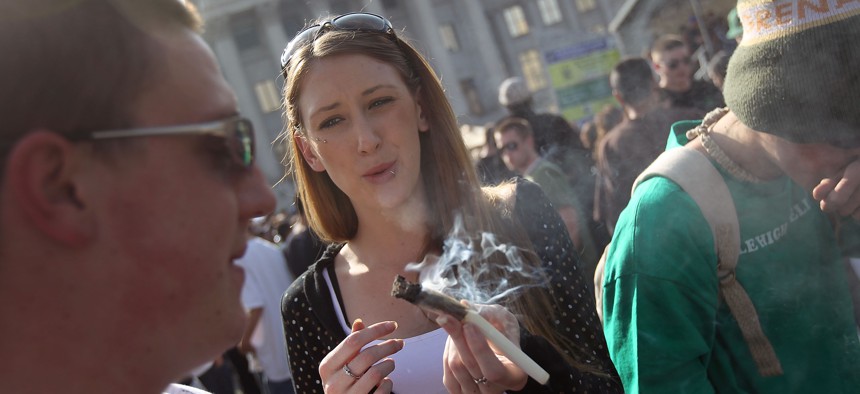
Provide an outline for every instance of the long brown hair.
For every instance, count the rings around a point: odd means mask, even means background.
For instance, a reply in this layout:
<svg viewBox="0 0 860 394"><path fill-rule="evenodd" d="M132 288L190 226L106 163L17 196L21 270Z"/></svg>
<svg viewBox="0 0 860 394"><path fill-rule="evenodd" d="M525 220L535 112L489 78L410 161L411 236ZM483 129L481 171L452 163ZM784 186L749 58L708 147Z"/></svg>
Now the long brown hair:
<svg viewBox="0 0 860 394"><path fill-rule="evenodd" d="M398 71L409 90L416 94L429 125L429 132L419 134L421 149L421 177L430 211L426 252L441 250L443 241L456 225L458 216L462 217L465 232L469 234L491 233L508 243L518 246L524 260L533 267L542 266L527 236L513 217L509 200L498 188L483 190L459 130L455 115L446 97L439 79L422 55L407 41L380 33L330 30L323 33L310 44L296 51L287 66L285 92L286 130L281 137L290 146L290 153L284 160L297 185L299 195L305 204L309 225L326 242L347 242L355 236L358 228L358 219L349 199L334 183L326 172L314 172L301 156L297 139L304 138L298 103L303 78L315 59L346 53L359 53L390 65ZM529 288L516 297L511 297L504 302L530 332L545 337L565 355L569 363L584 371L601 373L584 362L589 356L557 333L553 325L553 301L546 292L523 280L519 284ZM503 253L494 253L488 258L465 261L458 269L473 271L480 265L501 265L506 263ZM505 273L500 269L496 274L500 279Z"/></svg>

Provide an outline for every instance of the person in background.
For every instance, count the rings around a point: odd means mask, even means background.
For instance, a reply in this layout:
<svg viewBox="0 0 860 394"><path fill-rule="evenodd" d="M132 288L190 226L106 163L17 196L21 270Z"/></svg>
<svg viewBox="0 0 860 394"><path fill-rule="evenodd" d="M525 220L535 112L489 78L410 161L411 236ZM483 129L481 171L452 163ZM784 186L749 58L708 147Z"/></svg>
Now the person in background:
<svg viewBox="0 0 860 394"><path fill-rule="evenodd" d="M711 59L708 65L708 74L715 87L722 91L728 67L730 56L727 52L720 51Z"/></svg>
<svg viewBox="0 0 860 394"><path fill-rule="evenodd" d="M287 267L292 277L296 278L306 271L309 267L319 259L326 246L313 231L308 225L306 211L301 199L296 195L295 203L298 219L294 222L292 230L287 237L282 248Z"/></svg>
<svg viewBox="0 0 860 394"><path fill-rule="evenodd" d="M730 191L739 223L738 263L735 271L725 272L718 263L713 232L695 201L674 183L659 175L640 183L618 222L608 254L603 284L605 333L613 360L629 393L671 393L684 392L755 393L817 392L854 393L860 385L860 346L845 269L830 220L819 208L857 217L857 200L844 197L856 193L860 166L860 54L856 44L860 38L860 3L829 4L826 10L812 10L802 1L740 0L737 7L744 25L744 39L731 57L724 88L728 108L712 111L703 122L676 123L671 142L709 157ZM739 321L721 297L722 287L741 285L757 314ZM804 6L805 13L788 12L787 23L777 23L776 9L791 11ZM743 15L772 16L764 19L747 18ZM751 347L745 338L757 338Z"/></svg>
<svg viewBox="0 0 860 394"><path fill-rule="evenodd" d="M562 117L552 113L536 113L533 108L533 96L525 81L519 77L511 77L502 82L499 89L499 103L508 110L509 116L525 119L531 126L537 151L540 156L560 167L568 182L572 187L581 207L589 207L593 206L595 180L593 168L594 164L590 151L584 147L581 141L579 131ZM589 237L600 245L608 242L606 231L588 215L584 220L587 224L583 229L589 231Z"/></svg>
<svg viewBox="0 0 860 394"><path fill-rule="evenodd" d="M583 146L587 149L591 150L593 156L593 151L596 142L598 138L598 131L594 117L590 120L586 121L581 125L580 132L580 139Z"/></svg>
<svg viewBox="0 0 860 394"><path fill-rule="evenodd" d="M211 52L198 33L200 20L177 0L125 1L92 0L79 2L40 0L0 3L0 49L8 55L0 64L0 111L4 124L0 134L0 329L0 352L7 361L0 370L1 391L12 393L158 393L239 341L246 318L239 299L243 277L242 270L231 262L244 254L249 220L273 210L275 198L255 162L253 126L238 111L237 103Z"/></svg>
<svg viewBox="0 0 860 394"><path fill-rule="evenodd" d="M283 328L280 311L281 297L295 278L288 272L284 255L277 246L259 237L251 236L248 243L248 252L234 263L243 268L246 274L241 296L243 305L248 312L248 321L243 335L237 346L241 353L252 356L262 367L264 383L268 394L294 394L283 336Z"/></svg>
<svg viewBox="0 0 860 394"><path fill-rule="evenodd" d="M595 116L594 121L597 128L597 137L591 149L596 150L603 138L614 128L624 120L625 116L624 112L621 106L617 105L606 104Z"/></svg>
<svg viewBox="0 0 860 394"><path fill-rule="evenodd" d="M481 158L476 162L476 167L481 183L485 185L495 185L511 178L515 175L505 164L499 152L494 136L494 125L490 123L484 126L485 134L485 143L481 150Z"/></svg>
<svg viewBox="0 0 860 394"><path fill-rule="evenodd" d="M614 66L610 74L610 84L614 96L623 110L624 120L609 132L597 148L597 159L598 179L595 194L594 219L604 224L611 234L614 230L618 217L629 201L631 189L636 178L665 148L671 125L680 120L700 119L703 112L690 108L668 108L661 96L649 64L644 58L633 57L624 59Z"/></svg>
<svg viewBox="0 0 860 394"><path fill-rule="evenodd" d="M737 8L732 8L734 9L730 10L727 16L728 30L726 33L726 38L732 40L739 44L743 38L743 26L739 17Z"/></svg>
<svg viewBox="0 0 860 394"><path fill-rule="evenodd" d="M682 37L674 35L662 35L654 43L650 52L653 69L659 77L659 86L663 94L668 100L671 107L695 108L705 112L725 105L721 92L714 86L706 81L694 80L691 53Z"/></svg>
<svg viewBox="0 0 860 394"><path fill-rule="evenodd" d="M522 392L617 392L621 390L606 354L592 298L577 266L573 246L560 219L536 184L521 179L491 188L482 188L442 85L424 57L381 16L355 12L321 21L302 31L287 45L281 60L285 81L286 141L291 151L289 167L307 211L310 226L324 241L332 243L319 261L294 282L283 298L282 311L292 374L298 392L357 393ZM499 298L499 305L482 307L481 312L550 373L549 386L542 386L490 346L474 325L427 313L412 304L391 297L392 282L397 274L412 282L435 279L449 281L445 291L461 291L470 282L495 295L509 282L521 290ZM477 256L456 258L455 268L444 269L441 257L455 239L472 243ZM505 245L506 254L483 242L482 235L488 233ZM522 261L515 273L507 271L509 257ZM409 268L411 262L425 262L421 269ZM533 278L519 275L537 269Z"/></svg>
<svg viewBox="0 0 860 394"><path fill-rule="evenodd" d="M533 95L525 81L519 77L512 77L503 81L499 88L499 102L507 111L510 116L526 119L534 128L536 148L540 155L550 155L560 148L560 144L570 141L572 137L578 139L578 133L565 119L558 115L549 113L537 113L533 107ZM571 147L575 147L580 143L576 141Z"/></svg>
<svg viewBox="0 0 860 394"><path fill-rule="evenodd" d="M585 225L583 210L559 167L538 155L536 149L532 130L530 124L524 119L513 117L502 119L494 128L497 145L501 146L501 155L508 168L515 173L539 185L562 219L570 237L580 255L580 267L592 267L597 261L597 255L592 241ZM592 270L584 269L587 276Z"/></svg>

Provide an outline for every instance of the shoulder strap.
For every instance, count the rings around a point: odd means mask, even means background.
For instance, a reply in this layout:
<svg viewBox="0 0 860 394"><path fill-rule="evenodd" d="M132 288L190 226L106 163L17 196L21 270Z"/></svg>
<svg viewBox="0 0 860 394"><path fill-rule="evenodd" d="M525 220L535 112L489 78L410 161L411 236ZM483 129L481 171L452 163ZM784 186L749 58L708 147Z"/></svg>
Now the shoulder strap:
<svg viewBox="0 0 860 394"><path fill-rule="evenodd" d="M707 157L698 151L683 147L669 150L660 155L634 182L633 189L641 182L651 177L659 175L674 181L695 201L711 227L718 260L718 273L721 295L735 318L762 376L777 376L783 373L779 360L768 339L763 332L757 313L747 293L736 279L735 272L740 251L740 237L737 213L732 197L723 178Z"/></svg>

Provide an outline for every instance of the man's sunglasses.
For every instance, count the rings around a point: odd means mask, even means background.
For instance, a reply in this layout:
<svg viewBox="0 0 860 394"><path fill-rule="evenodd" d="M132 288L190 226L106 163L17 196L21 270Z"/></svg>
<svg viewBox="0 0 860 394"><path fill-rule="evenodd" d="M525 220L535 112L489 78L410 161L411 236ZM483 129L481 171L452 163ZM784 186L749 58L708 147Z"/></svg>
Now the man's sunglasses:
<svg viewBox="0 0 860 394"><path fill-rule="evenodd" d="M515 141L512 141L505 144L500 148L500 152L511 151L515 151L519 148L519 143Z"/></svg>
<svg viewBox="0 0 860 394"><path fill-rule="evenodd" d="M370 13L348 13L334 18L319 24L312 25L299 32L287 45L282 54L281 61L282 73L286 78L286 68L295 52L299 49L312 42L326 31L333 29L346 31L369 32L383 33L389 35L392 39L396 38L395 32L390 22L381 16Z"/></svg>
<svg viewBox="0 0 860 394"><path fill-rule="evenodd" d="M665 65L671 70L674 70L678 68L682 63L685 65L690 65L691 63L691 59L687 58L682 58L684 59L674 59Z"/></svg>
<svg viewBox="0 0 860 394"><path fill-rule="evenodd" d="M81 138L74 139L93 140L99 140L153 136L188 135L202 135L223 138L235 163L245 170L253 166L255 158L255 141L253 125L249 119L237 115L223 120L203 123L182 125L108 130L87 133Z"/></svg>

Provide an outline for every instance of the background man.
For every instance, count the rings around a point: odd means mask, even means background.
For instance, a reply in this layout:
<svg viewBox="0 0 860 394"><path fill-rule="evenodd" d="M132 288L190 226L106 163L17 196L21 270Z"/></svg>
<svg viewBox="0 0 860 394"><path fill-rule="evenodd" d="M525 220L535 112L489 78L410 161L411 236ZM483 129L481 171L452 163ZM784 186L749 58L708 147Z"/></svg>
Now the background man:
<svg viewBox="0 0 860 394"><path fill-rule="evenodd" d="M740 0L737 8L745 27L743 40L731 58L724 88L729 110L711 112L701 125L675 126L679 144L687 141L684 132L695 126L690 136L699 136L685 147L707 155L719 171L732 197L739 223L739 259L735 272L720 272L713 233L695 201L673 182L658 176L640 183L619 220L607 257L603 288L605 333L612 358L627 392L670 393L684 392L751 393L823 392L852 393L860 386L860 346L845 271L831 223L810 197L810 190L827 206L834 200L824 196L822 179L853 178L855 197L860 146L860 54L856 44L860 38L860 3L829 3L815 10L803 1ZM720 288L739 284L744 288L758 315L739 321L721 298ZM751 326L760 326L763 336L751 347L744 338ZM846 204L844 214L855 211L857 204ZM783 18L787 9L790 20L777 23L774 18ZM805 12L790 12L800 6Z"/></svg>
<svg viewBox="0 0 860 394"><path fill-rule="evenodd" d="M559 167L537 154L532 130L529 123L525 119L511 117L502 120L495 128L495 137L503 159L508 168L514 172L538 184L556 209L564 222L574 244L581 253L581 262L584 267L593 267L597 258L593 242L584 224L582 210L571 188Z"/></svg>
<svg viewBox="0 0 860 394"><path fill-rule="evenodd" d="M597 149L597 163L598 173L595 195L594 219L604 223L611 233L620 214L629 201L631 188L635 179L665 148L671 125L680 120L700 119L704 114L699 110L691 108L669 108L661 96L650 66L645 58L628 58L616 64L610 74L610 84L615 98L622 107L624 114L624 120L610 131L600 142Z"/></svg>
<svg viewBox="0 0 860 394"><path fill-rule="evenodd" d="M653 45L651 51L651 55L654 71L659 75L659 85L672 107L691 107L706 111L725 105L721 92L713 85L705 81L693 79L693 63L689 49L687 45L679 35L665 35L658 38Z"/></svg>
<svg viewBox="0 0 860 394"><path fill-rule="evenodd" d="M535 149L539 155L558 166L572 188L581 207L593 207L595 179L592 170L594 163L590 151L583 146L579 134L562 116L548 113L536 113L533 108L533 96L523 78L513 77L504 80L499 89L499 101L507 110L510 116L521 118L527 121L531 126ZM584 219L582 231L588 231L598 245L604 245L608 240L608 232L591 219L591 214Z"/></svg>
<svg viewBox="0 0 860 394"><path fill-rule="evenodd" d="M284 255L275 244L254 235L249 240L247 253L241 258L236 260L236 264L244 269L246 275L241 295L242 302L249 315L245 331L238 346L240 351L245 354L251 353L263 369L264 379L269 394L294 394L283 331L283 323L280 311L281 297L295 278L289 273Z"/></svg>
<svg viewBox="0 0 860 394"><path fill-rule="evenodd" d="M77 2L36 0L4 2L0 6L0 50L9 55L0 64L0 148L0 316L0 352L7 361L0 372L4 393L156 393L238 342L244 326L244 311L238 299L244 275L231 261L244 254L249 219L272 211L275 199L253 162L251 123L237 117L237 103L212 54L196 32L196 19L176 0L124 1L94 0Z"/></svg>

